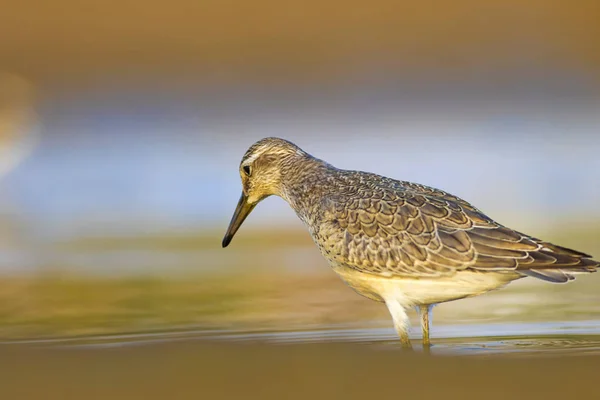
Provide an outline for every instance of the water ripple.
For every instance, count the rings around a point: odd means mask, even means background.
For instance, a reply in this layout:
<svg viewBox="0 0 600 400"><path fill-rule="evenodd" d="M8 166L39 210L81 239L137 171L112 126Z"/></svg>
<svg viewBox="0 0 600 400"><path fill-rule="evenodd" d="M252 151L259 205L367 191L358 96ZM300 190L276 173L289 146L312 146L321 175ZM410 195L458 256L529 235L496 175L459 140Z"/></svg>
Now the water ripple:
<svg viewBox="0 0 600 400"><path fill-rule="evenodd" d="M528 355L555 354L582 355L600 354L600 321L579 321L574 322L518 323L466 325L452 325L435 327L432 333L433 353L443 355L490 355L495 354ZM253 342L277 344L308 343L359 343L389 350L395 350L400 348L394 329L374 326L370 327L345 325L319 326L307 330L270 332L258 331L213 330L185 330L179 331L72 338L61 338L3 342L4 345L17 344L71 348L93 348L98 349L195 340L237 342ZM412 330L415 347L420 342L417 329Z"/></svg>

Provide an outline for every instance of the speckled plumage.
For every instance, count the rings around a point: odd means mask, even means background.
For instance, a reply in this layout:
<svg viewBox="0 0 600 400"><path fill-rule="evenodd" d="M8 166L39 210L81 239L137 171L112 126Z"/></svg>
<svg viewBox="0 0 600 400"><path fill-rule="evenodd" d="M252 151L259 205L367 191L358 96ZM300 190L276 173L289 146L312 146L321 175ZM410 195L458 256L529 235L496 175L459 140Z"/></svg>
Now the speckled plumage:
<svg viewBox="0 0 600 400"><path fill-rule="evenodd" d="M365 172L341 170L308 154L290 142L275 138L268 138L255 143L246 153L240 166L246 201L253 206L268 195L278 195L286 200L305 224L324 257L348 284L360 293L375 300L386 302L391 311L396 308L392 303L397 303L402 307L418 306L429 307L429 301L442 302L479 294L503 286L514 279L529 276L552 282L568 282L575 273L594 272L599 264L586 254L561 247L515 231L492 220L466 201L440 190L418 184L396 180ZM393 318L400 325L406 324L405 314ZM426 292L444 286L439 294ZM406 326L396 326L402 337ZM224 244L228 244L236 229L232 233ZM411 294L411 287L418 288Z"/></svg>

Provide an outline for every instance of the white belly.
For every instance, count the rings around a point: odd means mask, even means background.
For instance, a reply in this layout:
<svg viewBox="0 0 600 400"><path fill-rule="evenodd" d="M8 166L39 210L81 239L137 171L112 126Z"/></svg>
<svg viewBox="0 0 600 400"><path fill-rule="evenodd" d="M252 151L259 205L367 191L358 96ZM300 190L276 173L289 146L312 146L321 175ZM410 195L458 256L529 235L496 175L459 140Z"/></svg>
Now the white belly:
<svg viewBox="0 0 600 400"><path fill-rule="evenodd" d="M373 275L342 267L334 268L335 272L352 288L360 294L373 300L383 302L387 299L395 299L404 307L435 304L464 298L478 295L504 286L513 280L518 279L520 275L513 273L477 272L469 271L461 271L450 277L430 278L415 278L393 277L389 278Z"/></svg>

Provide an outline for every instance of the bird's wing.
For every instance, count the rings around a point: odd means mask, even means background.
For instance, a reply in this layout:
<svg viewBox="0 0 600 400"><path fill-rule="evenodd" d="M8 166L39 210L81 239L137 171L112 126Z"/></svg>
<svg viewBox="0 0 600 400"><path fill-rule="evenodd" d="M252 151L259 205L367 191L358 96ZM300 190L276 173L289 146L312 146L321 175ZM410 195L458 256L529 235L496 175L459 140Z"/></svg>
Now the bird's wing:
<svg viewBox="0 0 600 400"><path fill-rule="evenodd" d="M342 201L333 199L332 220L342 234L335 250L336 261L363 272L385 276L427 277L448 276L465 269L487 271L512 271L555 282L560 282L572 279L571 272L593 272L599 264L586 254L550 244L507 228L495 222L464 200L441 191L419 185L409 184L404 191L374 188L356 193Z"/></svg>

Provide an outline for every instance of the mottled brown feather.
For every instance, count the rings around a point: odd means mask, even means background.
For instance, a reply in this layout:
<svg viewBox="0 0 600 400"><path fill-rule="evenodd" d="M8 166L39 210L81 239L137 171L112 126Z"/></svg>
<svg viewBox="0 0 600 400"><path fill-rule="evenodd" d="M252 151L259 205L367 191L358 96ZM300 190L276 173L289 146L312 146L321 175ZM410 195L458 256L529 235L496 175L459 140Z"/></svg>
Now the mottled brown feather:
<svg viewBox="0 0 600 400"><path fill-rule="evenodd" d="M364 272L389 276L447 276L466 269L482 271L511 271L554 282L562 282L573 279L571 273L593 272L599 265L586 254L551 244L502 226L462 199L439 190L416 184L379 177L372 174L344 171L341 182L355 185L358 180L367 190L354 190L349 186L346 191L351 197L341 198L332 195L333 207L332 214L344 231L346 250L333 261ZM321 232L335 237L334 232Z"/></svg>

